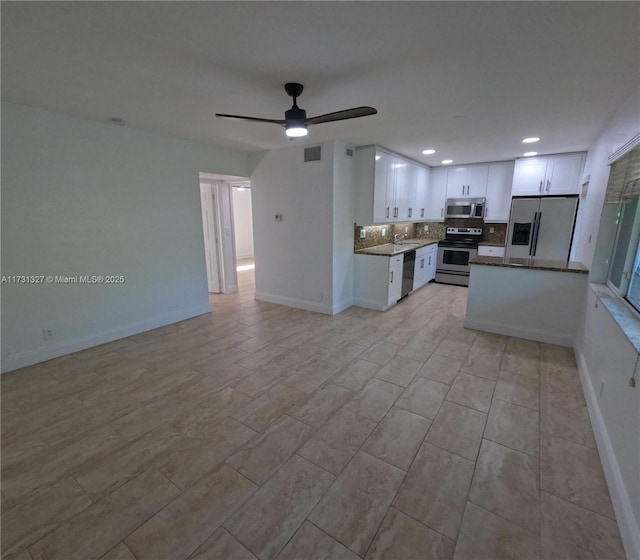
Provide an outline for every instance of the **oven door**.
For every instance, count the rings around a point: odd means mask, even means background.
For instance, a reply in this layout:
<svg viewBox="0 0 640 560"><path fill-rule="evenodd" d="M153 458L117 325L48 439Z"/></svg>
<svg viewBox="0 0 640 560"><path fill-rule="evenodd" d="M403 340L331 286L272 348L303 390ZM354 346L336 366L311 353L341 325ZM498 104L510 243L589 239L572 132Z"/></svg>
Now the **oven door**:
<svg viewBox="0 0 640 560"><path fill-rule="evenodd" d="M454 199L448 199L446 202L446 218L470 218L474 216L474 203L464 199L460 200Z"/></svg>
<svg viewBox="0 0 640 560"><path fill-rule="evenodd" d="M473 257L477 256L477 249L473 248L445 247L439 245L438 250L437 271L442 272L446 272L469 273L470 269L469 262Z"/></svg>

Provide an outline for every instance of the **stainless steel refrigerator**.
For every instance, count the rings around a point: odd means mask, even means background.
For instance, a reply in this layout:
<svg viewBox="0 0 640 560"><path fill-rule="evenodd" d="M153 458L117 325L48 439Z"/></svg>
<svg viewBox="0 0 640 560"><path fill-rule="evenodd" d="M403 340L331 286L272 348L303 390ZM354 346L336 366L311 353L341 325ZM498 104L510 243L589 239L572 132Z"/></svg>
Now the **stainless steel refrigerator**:
<svg viewBox="0 0 640 560"><path fill-rule="evenodd" d="M578 202L578 196L573 197L547 197L513 198L512 203L509 227L507 236L506 257L531 258L568 261L572 241Z"/></svg>

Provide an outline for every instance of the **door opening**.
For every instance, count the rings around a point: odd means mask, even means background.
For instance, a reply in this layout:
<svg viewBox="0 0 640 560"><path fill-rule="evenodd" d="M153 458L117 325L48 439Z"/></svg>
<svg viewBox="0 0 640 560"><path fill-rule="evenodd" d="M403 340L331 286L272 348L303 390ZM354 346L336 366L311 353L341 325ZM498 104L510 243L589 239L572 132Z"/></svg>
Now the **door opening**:
<svg viewBox="0 0 640 560"><path fill-rule="evenodd" d="M212 293L232 293L249 288L255 291L253 236L250 182L247 178L204 173L200 173L200 189L208 291Z"/></svg>

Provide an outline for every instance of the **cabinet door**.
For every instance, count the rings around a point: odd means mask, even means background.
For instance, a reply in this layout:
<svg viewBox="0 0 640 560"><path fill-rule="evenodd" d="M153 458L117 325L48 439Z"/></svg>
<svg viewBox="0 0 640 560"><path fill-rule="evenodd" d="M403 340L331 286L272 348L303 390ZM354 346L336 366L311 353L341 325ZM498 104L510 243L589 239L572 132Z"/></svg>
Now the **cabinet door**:
<svg viewBox="0 0 640 560"><path fill-rule="evenodd" d="M421 287L425 284L425 275L427 259L425 254L418 256L418 253L416 253L416 258L414 272L413 291Z"/></svg>
<svg viewBox="0 0 640 560"><path fill-rule="evenodd" d="M512 196L537 196L543 194L546 172L547 162L547 158L529 158L525 159L516 159L512 187Z"/></svg>
<svg viewBox="0 0 640 560"><path fill-rule="evenodd" d="M544 195L579 194L580 190L580 175L582 168L584 159L582 155L569 155L565 156L552 157L548 159L544 189Z"/></svg>
<svg viewBox="0 0 640 560"><path fill-rule="evenodd" d="M417 165L406 161L398 161L397 180L396 202L399 208L399 220L403 221L412 220L416 215L416 192L417 170Z"/></svg>
<svg viewBox="0 0 640 560"><path fill-rule="evenodd" d="M486 165L480 165L467 168L467 180L466 197L471 198L483 198L486 196L487 188L488 173L489 167Z"/></svg>
<svg viewBox="0 0 640 560"><path fill-rule="evenodd" d="M427 270L425 273L425 284L435 279L436 271L436 261L437 249L435 245L434 245L429 253L426 254L426 264Z"/></svg>
<svg viewBox="0 0 640 560"><path fill-rule="evenodd" d="M427 215L427 208L429 204L429 189L430 169L416 165L416 180L415 205L413 216L416 220L426 219Z"/></svg>
<svg viewBox="0 0 640 560"><path fill-rule="evenodd" d="M514 163L500 163L496 164L490 164L488 168L488 175L485 212L485 222L508 222L509 218L511 202L511 188L513 180Z"/></svg>
<svg viewBox="0 0 640 560"><path fill-rule="evenodd" d="M447 181L446 198L466 198L467 186L468 186L467 177L467 167L458 167L456 168L447 169Z"/></svg>
<svg viewBox="0 0 640 560"><path fill-rule="evenodd" d="M403 262L390 266L389 273L388 299L387 304L391 304L396 302L400 299L402 292L402 286Z"/></svg>
<svg viewBox="0 0 640 560"><path fill-rule="evenodd" d="M428 202L425 215L425 219L433 220L444 221L444 208L447 195L447 176L448 170L445 168L431 169L428 192Z"/></svg>
<svg viewBox="0 0 640 560"><path fill-rule="evenodd" d="M376 223L384 223L389 221L392 209L388 203L389 177L391 170L391 156L383 152L376 151L375 156L374 188L373 207L373 221Z"/></svg>
<svg viewBox="0 0 640 560"><path fill-rule="evenodd" d="M405 196L404 190L406 170L403 160L395 156L389 156L389 162L390 160L387 189L387 205L390 209L390 217L389 221L401 221L401 209L400 207Z"/></svg>

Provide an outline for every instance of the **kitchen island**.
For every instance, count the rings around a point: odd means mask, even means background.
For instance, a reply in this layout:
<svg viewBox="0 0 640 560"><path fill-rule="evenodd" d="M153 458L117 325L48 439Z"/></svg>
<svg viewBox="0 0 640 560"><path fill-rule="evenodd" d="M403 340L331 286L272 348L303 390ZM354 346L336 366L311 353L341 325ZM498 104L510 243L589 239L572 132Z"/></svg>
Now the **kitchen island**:
<svg viewBox="0 0 640 560"><path fill-rule="evenodd" d="M476 257L470 261L471 268L465 324L469 328L565 346L574 346L584 303L585 291L588 284L588 269L580 262L556 261L507 257Z"/></svg>

